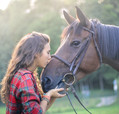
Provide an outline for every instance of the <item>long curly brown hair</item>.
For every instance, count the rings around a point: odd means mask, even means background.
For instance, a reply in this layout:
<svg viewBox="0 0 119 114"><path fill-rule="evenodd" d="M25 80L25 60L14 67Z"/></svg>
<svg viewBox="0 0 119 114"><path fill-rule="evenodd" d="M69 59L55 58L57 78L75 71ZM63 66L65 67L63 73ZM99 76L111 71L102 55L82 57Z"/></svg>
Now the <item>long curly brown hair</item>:
<svg viewBox="0 0 119 114"><path fill-rule="evenodd" d="M45 45L50 42L50 39L48 35L36 32L32 32L32 33L26 35L19 41L14 50L10 61L8 65L8 67L5 75L3 79L2 78L1 87L0 93L1 95L1 99L3 103L7 103L8 101L9 96L10 92L10 84L12 80L12 79L17 71L21 68L27 68L31 65L33 64L35 56L37 53L41 53L44 48ZM37 75L37 71L35 69L34 74L36 81L40 94L43 94L42 87L41 89L40 81Z"/></svg>

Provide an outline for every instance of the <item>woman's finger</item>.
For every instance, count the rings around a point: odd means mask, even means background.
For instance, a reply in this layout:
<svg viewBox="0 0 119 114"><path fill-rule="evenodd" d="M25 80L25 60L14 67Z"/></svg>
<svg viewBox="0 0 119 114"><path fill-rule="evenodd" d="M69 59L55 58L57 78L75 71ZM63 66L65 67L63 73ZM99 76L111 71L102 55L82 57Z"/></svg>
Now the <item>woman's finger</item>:
<svg viewBox="0 0 119 114"><path fill-rule="evenodd" d="M63 89L65 88L60 88L56 90L59 92L65 90Z"/></svg>
<svg viewBox="0 0 119 114"><path fill-rule="evenodd" d="M58 97L63 97L67 95L65 94L59 94L58 92Z"/></svg>

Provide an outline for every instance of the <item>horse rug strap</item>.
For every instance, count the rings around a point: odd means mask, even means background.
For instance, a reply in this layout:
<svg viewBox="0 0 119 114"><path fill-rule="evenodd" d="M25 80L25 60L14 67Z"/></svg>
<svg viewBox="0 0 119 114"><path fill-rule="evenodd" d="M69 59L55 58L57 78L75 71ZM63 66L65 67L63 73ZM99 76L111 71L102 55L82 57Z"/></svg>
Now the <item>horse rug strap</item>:
<svg viewBox="0 0 119 114"><path fill-rule="evenodd" d="M72 84L70 87L71 88L71 92L72 92L74 96L82 106L85 110L91 114L93 114L87 109L86 108L82 103L79 98ZM66 94L71 105L75 113L76 114L77 114L77 113L74 107L73 106L73 105L69 97L68 93L66 93Z"/></svg>

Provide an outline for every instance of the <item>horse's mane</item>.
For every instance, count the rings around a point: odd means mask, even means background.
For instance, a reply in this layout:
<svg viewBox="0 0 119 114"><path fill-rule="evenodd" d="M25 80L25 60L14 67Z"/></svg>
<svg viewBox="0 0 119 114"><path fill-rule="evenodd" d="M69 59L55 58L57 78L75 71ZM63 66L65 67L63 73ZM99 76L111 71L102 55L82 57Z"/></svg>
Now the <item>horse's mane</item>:
<svg viewBox="0 0 119 114"><path fill-rule="evenodd" d="M101 51L102 56L110 58L110 59L119 60L119 27L112 25L107 25L100 23L100 21L96 19L92 19L90 20L97 28L98 37L97 39L100 51ZM81 32L82 27L78 21L74 21L72 24L65 28L61 36L61 40L65 38L71 31L72 27L74 28L74 34L79 34L79 30Z"/></svg>
<svg viewBox="0 0 119 114"><path fill-rule="evenodd" d="M109 59L119 60L119 27L112 25L106 25L101 23L97 20L93 20L95 19L91 20L91 22L92 22L96 25L97 29L98 37L97 41L98 39L99 48L103 56L106 57L111 58Z"/></svg>

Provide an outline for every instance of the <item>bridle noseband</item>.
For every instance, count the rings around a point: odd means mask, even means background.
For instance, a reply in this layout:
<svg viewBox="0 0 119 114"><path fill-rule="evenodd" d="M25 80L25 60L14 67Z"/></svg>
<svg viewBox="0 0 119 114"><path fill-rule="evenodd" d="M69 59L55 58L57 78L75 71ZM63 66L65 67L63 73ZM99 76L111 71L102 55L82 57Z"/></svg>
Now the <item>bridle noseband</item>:
<svg viewBox="0 0 119 114"><path fill-rule="evenodd" d="M68 84L67 82L66 84L66 79L68 78L67 76L72 73L73 78L74 76L74 81L71 82L74 82L69 84L69 85L71 88L74 95L81 105L91 114L91 112L89 112L81 102L78 97L76 93L74 88L72 87L74 86L72 86L75 81L75 76L79 67L81 64L88 48L92 37L94 42L94 43L98 56L99 56L100 64L102 63L102 56L99 49L96 41L96 37L95 32L94 25L95 24L91 23L91 30L85 27L83 27L84 30L89 32L89 37L85 40L84 41L81 48L78 52L77 54L71 63L70 63L57 55L52 55L52 57L53 57L64 63L65 65L69 67L71 73L66 73L61 81L63 81L67 86ZM76 114L77 114L77 113L74 108L70 99L68 95L68 94L67 92L67 96ZM75 67L75 64L76 62L79 58L80 56L80 59L77 64ZM65 80L63 79L66 78Z"/></svg>

